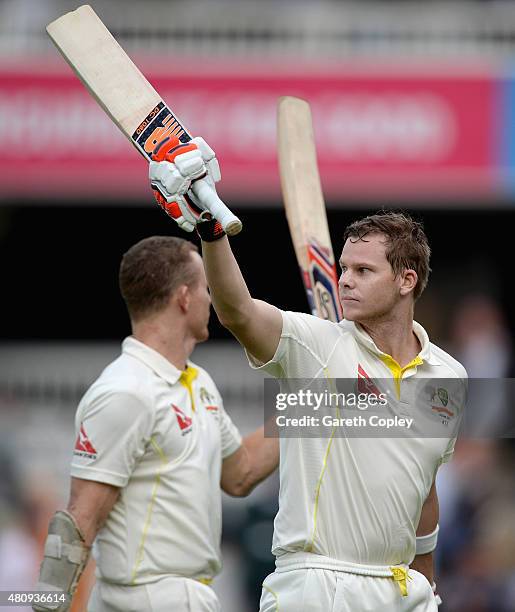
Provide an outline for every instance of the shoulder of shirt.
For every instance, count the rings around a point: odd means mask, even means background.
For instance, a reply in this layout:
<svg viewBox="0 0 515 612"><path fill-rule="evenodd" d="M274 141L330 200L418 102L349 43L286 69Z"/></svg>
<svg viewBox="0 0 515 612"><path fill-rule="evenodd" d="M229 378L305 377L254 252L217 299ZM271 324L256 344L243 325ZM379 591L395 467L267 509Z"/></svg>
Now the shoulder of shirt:
<svg viewBox="0 0 515 612"><path fill-rule="evenodd" d="M136 399L146 406L150 407L153 405L152 376L152 370L141 361L123 353L119 357L105 367L101 374L92 384L88 389L81 402L91 400L96 397L130 396Z"/></svg>
<svg viewBox="0 0 515 612"><path fill-rule="evenodd" d="M341 334L344 335L354 338L356 332L356 328L354 322L343 319L337 324Z"/></svg>
<svg viewBox="0 0 515 612"><path fill-rule="evenodd" d="M454 377L466 380L468 376L467 372L464 366L457 360L441 348L431 342L430 345L431 353L451 372Z"/></svg>
<svg viewBox="0 0 515 612"><path fill-rule="evenodd" d="M345 321L338 323L320 318L311 314L292 311L282 311L284 316L285 316L289 319L305 325L315 330L320 331L331 332L340 335L346 331L342 326ZM283 327L283 333L284 331L284 325Z"/></svg>

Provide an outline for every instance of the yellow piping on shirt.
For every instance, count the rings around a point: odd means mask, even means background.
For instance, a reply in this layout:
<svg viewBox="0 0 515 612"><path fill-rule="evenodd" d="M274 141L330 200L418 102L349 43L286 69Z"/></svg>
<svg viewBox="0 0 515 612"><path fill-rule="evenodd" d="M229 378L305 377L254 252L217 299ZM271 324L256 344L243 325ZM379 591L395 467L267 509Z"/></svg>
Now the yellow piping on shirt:
<svg viewBox="0 0 515 612"><path fill-rule="evenodd" d="M306 552L311 552L313 548L317 524L317 520L318 506L321 486L327 465L328 458L336 430L336 426L333 426L329 442L324 455L323 463L321 472L317 483L313 515L313 528L311 538L306 548ZM327 368L324 368L324 374L327 379L331 379ZM339 409L337 406L337 416L339 419Z"/></svg>
<svg viewBox="0 0 515 612"><path fill-rule="evenodd" d="M269 592L274 598L275 600L275 612L279 612L279 605L278 596L275 591L274 591L264 584L262 584L262 588Z"/></svg>
<svg viewBox="0 0 515 612"><path fill-rule="evenodd" d="M165 454L152 436L150 442L159 456L162 462L156 473L154 484L149 505L147 510L147 514L136 558L131 577L131 584L134 585L138 568L143 558L144 552L144 546L150 523L157 492L160 482L161 472L167 462L167 458Z"/></svg>
<svg viewBox="0 0 515 612"><path fill-rule="evenodd" d="M380 356L381 359L390 370L392 373L394 379L395 387L398 399L400 399L400 385L403 373L408 370L424 363L422 358L418 355L410 362L402 368L399 363L389 355L385 354Z"/></svg>

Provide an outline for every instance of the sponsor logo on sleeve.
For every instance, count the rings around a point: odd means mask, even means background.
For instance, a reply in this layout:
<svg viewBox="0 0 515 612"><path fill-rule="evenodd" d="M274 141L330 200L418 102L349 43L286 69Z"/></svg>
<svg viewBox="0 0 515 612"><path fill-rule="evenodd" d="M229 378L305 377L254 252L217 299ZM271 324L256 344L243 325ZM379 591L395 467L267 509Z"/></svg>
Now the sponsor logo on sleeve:
<svg viewBox="0 0 515 612"><path fill-rule="evenodd" d="M85 430L83 423L81 423L79 433L75 444L74 451L74 455L91 459L95 459L97 456L97 452L95 448L89 438Z"/></svg>

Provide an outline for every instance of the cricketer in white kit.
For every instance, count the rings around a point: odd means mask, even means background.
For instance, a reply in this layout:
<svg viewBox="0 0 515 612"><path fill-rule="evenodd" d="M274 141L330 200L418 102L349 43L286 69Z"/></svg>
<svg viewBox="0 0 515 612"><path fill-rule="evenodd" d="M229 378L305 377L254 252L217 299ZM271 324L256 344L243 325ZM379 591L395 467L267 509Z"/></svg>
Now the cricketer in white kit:
<svg viewBox="0 0 515 612"><path fill-rule="evenodd" d="M407 571L417 552L416 534L425 503L433 487L437 468L452 456L455 439L445 438L445 426L442 422L440 437L416 438L410 436L373 438L351 437L281 438L281 484L278 513L274 525L273 552L276 557L277 572L265 579L261 610L294 610L301 591L305 610L391 610L422 611L437 609L431 583L423 574L413 569ZM411 390L420 378L459 379L453 403L462 406L465 398L464 368L443 351L430 343L424 329L414 321L413 328L421 347L417 357L403 368L398 368L360 326L349 320L336 324L299 313L282 312L283 326L277 351L268 363L261 365L249 355L251 364L277 377L310 379L324 377L358 378L358 369L383 387L389 375L392 379L392 388L399 387L399 395L391 394L400 414L410 414ZM431 416L432 408L429 396L424 410ZM433 513L432 496L426 512Z"/></svg>
<svg viewBox="0 0 515 612"><path fill-rule="evenodd" d="M392 389L392 408L404 416L423 413L417 425L420 436L369 438L352 437L282 438L280 444L280 506L274 525L273 551L277 570L264 581L260 612L385 612L434 612L440 602L433 580L433 556L438 534L438 499L435 484L436 471L453 453L456 433L430 428L431 437L424 437L423 424L438 417L429 398L426 405L415 405L413 389L421 382L434 379L453 381L452 416L459 419L464 407L467 374L461 364L430 342L422 326L413 321L415 303L428 282L430 249L422 226L403 213L383 212L356 221L345 231L339 288L345 320L336 324L305 314L284 312L265 302L251 297L227 240L208 214L208 206L194 197L186 200L173 190L178 169L173 160L150 163L150 178L160 206L183 227L195 225L203 241L203 260L215 310L222 324L229 329L246 349L251 365L280 378L376 378Z"/></svg>
<svg viewBox="0 0 515 612"><path fill-rule="evenodd" d="M38 586L39 591L61 591L72 596L93 542L97 579L88 604L88 612L167 612L171 610L218 612L222 608L210 584L221 569L221 488L235 496L247 495L254 486L276 468L278 461L278 443L264 438L262 428L243 439L225 411L220 393L208 373L188 359L196 344L207 339L210 300L201 259L194 245L182 239L169 237L153 237L138 242L124 255L120 269L120 288L130 315L133 335L123 341L121 355L103 371L81 400L76 415L77 436L71 469L72 485L68 510L57 512L50 525ZM56 609L40 603L35 610Z"/></svg>

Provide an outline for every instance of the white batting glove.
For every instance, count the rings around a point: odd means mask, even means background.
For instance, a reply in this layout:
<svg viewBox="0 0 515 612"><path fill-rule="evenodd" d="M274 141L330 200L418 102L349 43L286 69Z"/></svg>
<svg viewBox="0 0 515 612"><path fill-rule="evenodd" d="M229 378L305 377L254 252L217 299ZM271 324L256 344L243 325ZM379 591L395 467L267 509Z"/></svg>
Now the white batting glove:
<svg viewBox="0 0 515 612"><path fill-rule="evenodd" d="M207 174L213 181L215 183L221 181L221 173L218 161L214 151L206 142L202 137L194 137L191 142L196 144L201 153L207 172Z"/></svg>
<svg viewBox="0 0 515 612"><path fill-rule="evenodd" d="M215 182L220 180L221 176L218 162L214 152L202 138L198 137L185 144L181 143L177 138L167 138L157 145L149 169L149 176L155 199L167 214L175 220L182 229L189 232L193 231L201 214L208 208L192 192L188 193L194 180L202 178L214 188Z"/></svg>

